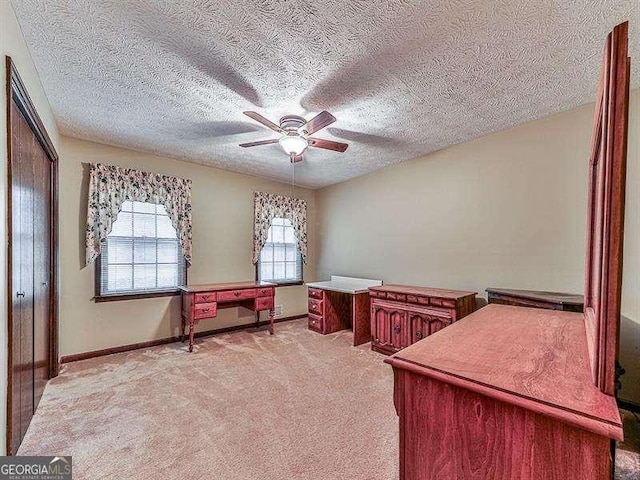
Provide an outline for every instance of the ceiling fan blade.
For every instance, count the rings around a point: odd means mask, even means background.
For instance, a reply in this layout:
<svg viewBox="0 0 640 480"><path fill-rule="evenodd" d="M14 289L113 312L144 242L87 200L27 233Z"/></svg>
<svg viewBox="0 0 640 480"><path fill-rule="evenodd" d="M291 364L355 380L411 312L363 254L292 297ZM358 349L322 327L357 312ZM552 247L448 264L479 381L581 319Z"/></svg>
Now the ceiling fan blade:
<svg viewBox="0 0 640 480"><path fill-rule="evenodd" d="M310 137L308 139L309 146L331 150L339 152L343 152L347 150L348 144L322 139Z"/></svg>
<svg viewBox="0 0 640 480"><path fill-rule="evenodd" d="M241 144L238 146L245 147L250 147L262 145L273 144L278 143L279 139L268 139L270 140L265 140L246 143Z"/></svg>
<svg viewBox="0 0 640 480"><path fill-rule="evenodd" d="M267 127L277 132L282 132L282 129L277 125L256 112L250 111L245 111L243 113L253 119Z"/></svg>
<svg viewBox="0 0 640 480"><path fill-rule="evenodd" d="M336 121L336 119L333 115L326 111L323 111L315 117L299 128L298 131L302 134L306 135L310 135L327 126Z"/></svg>

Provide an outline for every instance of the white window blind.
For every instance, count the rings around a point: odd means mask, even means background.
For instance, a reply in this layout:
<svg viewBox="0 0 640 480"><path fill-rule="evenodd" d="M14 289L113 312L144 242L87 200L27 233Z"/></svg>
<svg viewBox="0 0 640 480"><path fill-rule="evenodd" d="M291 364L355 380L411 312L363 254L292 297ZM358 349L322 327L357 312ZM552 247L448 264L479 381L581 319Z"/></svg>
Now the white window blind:
<svg viewBox="0 0 640 480"><path fill-rule="evenodd" d="M99 295L138 293L171 290L184 283L186 274L185 263L175 229L163 205L149 203L125 201L109 235L102 246L100 262Z"/></svg>
<svg viewBox="0 0 640 480"><path fill-rule="evenodd" d="M260 256L257 266L258 274L258 280L276 283L296 283L302 281L302 257L298 249L293 227L289 219L282 218L274 218L268 232L268 236L267 241L262 250Z"/></svg>

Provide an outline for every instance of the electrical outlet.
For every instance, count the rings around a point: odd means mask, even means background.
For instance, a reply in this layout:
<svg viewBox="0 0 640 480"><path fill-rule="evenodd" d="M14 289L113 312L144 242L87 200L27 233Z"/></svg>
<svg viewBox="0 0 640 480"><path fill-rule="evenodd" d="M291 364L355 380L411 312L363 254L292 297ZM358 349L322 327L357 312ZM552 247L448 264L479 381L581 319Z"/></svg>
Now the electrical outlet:
<svg viewBox="0 0 640 480"><path fill-rule="evenodd" d="M276 305L275 310L275 317L281 317L283 314L283 306L281 305Z"/></svg>

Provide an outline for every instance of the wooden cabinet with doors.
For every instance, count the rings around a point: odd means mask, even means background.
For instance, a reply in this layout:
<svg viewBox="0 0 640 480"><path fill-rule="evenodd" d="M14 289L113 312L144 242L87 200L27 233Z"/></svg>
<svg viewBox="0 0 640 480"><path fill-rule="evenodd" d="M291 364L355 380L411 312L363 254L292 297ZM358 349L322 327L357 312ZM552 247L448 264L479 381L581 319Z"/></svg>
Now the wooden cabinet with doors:
<svg viewBox="0 0 640 480"><path fill-rule="evenodd" d="M7 453L15 454L25 434L49 378L57 374L57 360L56 227L56 187L57 155L43 126L10 59L7 56L8 126L8 180L11 188L8 200L8 311L9 317L8 360Z"/></svg>
<svg viewBox="0 0 640 480"><path fill-rule="evenodd" d="M388 285L369 288L371 299L371 319L372 349L381 353L392 354L438 331L475 310L475 299L476 293L471 292L396 285Z"/></svg>

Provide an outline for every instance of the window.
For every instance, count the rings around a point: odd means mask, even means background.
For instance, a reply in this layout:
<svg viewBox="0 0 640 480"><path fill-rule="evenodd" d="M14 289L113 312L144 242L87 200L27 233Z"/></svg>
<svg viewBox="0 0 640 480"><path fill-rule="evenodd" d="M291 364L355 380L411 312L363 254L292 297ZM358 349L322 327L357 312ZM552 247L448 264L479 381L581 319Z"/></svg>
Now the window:
<svg viewBox="0 0 640 480"><path fill-rule="evenodd" d="M99 288L98 296L121 295L175 291L177 286L185 283L186 272L185 263L175 229L163 205L140 202L125 201L109 235L102 245L97 283Z"/></svg>
<svg viewBox="0 0 640 480"><path fill-rule="evenodd" d="M294 283L302 283L302 257L298 249L293 227L289 219L281 218L274 218L268 232L267 241L262 250L257 264L258 280L281 284Z"/></svg>

